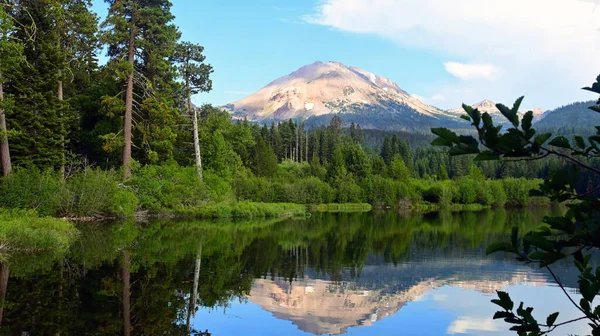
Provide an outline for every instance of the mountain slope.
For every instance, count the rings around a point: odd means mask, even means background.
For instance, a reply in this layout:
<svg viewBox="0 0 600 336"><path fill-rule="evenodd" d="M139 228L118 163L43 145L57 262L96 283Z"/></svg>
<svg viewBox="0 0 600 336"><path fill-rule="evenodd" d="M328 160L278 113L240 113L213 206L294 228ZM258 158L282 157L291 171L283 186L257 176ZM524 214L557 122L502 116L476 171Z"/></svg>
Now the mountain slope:
<svg viewBox="0 0 600 336"><path fill-rule="evenodd" d="M596 101L588 101L586 102L579 102L560 107L554 110L547 112L545 118L537 123L536 122L536 127L542 129L556 130L561 134L571 134L581 132L585 134L590 133L595 133L595 128L593 127L600 124L600 114L589 109L589 107L595 105Z"/></svg>
<svg viewBox="0 0 600 336"><path fill-rule="evenodd" d="M223 107L236 117L247 118L252 121L283 120L291 118L304 120L309 119L313 125L325 123L335 114L341 114L343 120L347 123L352 121L359 122L363 128L396 129L423 129L458 120L458 115L427 105L408 93L390 80L358 68L347 66L338 62L316 63L304 66L288 75L275 80L257 92L247 97Z"/></svg>

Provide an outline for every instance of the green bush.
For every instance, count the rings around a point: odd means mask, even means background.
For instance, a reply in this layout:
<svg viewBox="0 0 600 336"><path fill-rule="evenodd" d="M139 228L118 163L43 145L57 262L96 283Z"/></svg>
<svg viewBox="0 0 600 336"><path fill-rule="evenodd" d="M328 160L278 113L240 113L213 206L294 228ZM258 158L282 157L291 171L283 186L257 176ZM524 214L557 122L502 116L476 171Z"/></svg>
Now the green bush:
<svg viewBox="0 0 600 336"><path fill-rule="evenodd" d="M370 192L367 198L370 203L374 206L395 206L396 202L398 201L396 185L392 179L388 179L377 175L370 178L370 186L371 184Z"/></svg>
<svg viewBox="0 0 600 336"><path fill-rule="evenodd" d="M346 180L339 183L336 192L337 196L336 197L337 202L342 203L359 203L363 201L363 192L362 188L351 179Z"/></svg>
<svg viewBox="0 0 600 336"><path fill-rule="evenodd" d="M530 186L525 178L507 178L502 180L503 185L507 198L506 205L514 207L521 207L526 206L528 201L529 195Z"/></svg>
<svg viewBox="0 0 600 336"><path fill-rule="evenodd" d="M458 188L458 193L460 196L460 203L465 204L469 204L477 202L477 182L466 177L462 177L456 181Z"/></svg>
<svg viewBox="0 0 600 336"><path fill-rule="evenodd" d="M206 204L209 200L207 187L199 178L194 167L180 167L176 165L154 166L148 165L135 172L133 178L129 181L129 185L135 190L140 202L141 207L152 212L163 212L186 207L196 207ZM218 178L210 174L206 174L207 181L210 177L212 183L218 184Z"/></svg>
<svg viewBox="0 0 600 336"><path fill-rule="evenodd" d="M34 209L41 215L49 215L54 216L58 214L59 193L61 186L60 176L56 172L49 170L41 171L36 168L17 168L7 177L0 179L0 207L4 208L25 209Z"/></svg>
<svg viewBox="0 0 600 336"><path fill-rule="evenodd" d="M505 190L502 181L499 181L495 180L493 181L487 181L487 188L489 188L491 195L492 193L493 199L493 205L496 207L504 207L507 201L507 198Z"/></svg>
<svg viewBox="0 0 600 336"><path fill-rule="evenodd" d="M120 174L114 171L104 171L100 169L86 169L86 170L66 180L62 186L59 195L60 202L58 206L59 212L62 216L77 217L88 217L105 216L113 214L110 210L117 199L114 199L119 192L119 184Z"/></svg>

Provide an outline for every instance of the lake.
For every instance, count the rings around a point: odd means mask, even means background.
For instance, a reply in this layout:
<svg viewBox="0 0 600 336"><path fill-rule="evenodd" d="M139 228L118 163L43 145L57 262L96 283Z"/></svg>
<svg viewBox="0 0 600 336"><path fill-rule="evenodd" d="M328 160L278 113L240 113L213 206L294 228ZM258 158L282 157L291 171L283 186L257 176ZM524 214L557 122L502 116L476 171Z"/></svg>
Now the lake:
<svg viewBox="0 0 600 336"><path fill-rule="evenodd" d="M12 335L195 335L209 333L213 335L454 335L515 335L504 322L491 320L496 308L490 301L498 290L508 291L514 300L535 307L534 315L542 322L552 312L561 311L557 322L580 317L547 273L535 265L526 265L501 254L485 256L485 247L492 242L507 239L513 226L518 226L522 232L536 228L548 210L498 210L475 213L404 215L393 212L314 214L308 218L235 222L158 220L145 222L93 223L78 224L80 234L66 255L44 256L33 251L4 255L0 281L0 297L6 285L5 304L0 316L0 334ZM577 271L568 261L552 267L576 299ZM557 329L555 334L586 333L585 323Z"/></svg>

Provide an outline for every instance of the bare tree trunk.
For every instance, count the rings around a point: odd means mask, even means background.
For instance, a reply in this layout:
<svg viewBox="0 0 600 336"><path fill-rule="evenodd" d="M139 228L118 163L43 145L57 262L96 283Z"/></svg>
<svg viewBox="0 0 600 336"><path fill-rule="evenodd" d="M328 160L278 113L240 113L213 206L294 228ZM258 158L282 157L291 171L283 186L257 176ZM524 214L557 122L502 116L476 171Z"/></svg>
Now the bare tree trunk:
<svg viewBox="0 0 600 336"><path fill-rule="evenodd" d="M3 315L3 311L4 309L6 296L9 277L9 269L7 265L0 265L0 324L1 326Z"/></svg>
<svg viewBox="0 0 600 336"><path fill-rule="evenodd" d="M131 256L128 252L123 252L122 257L121 275L121 279L123 287L122 295L123 325L123 336L130 336L131 332L131 315L130 308L131 310L130 297L130 274Z"/></svg>
<svg viewBox="0 0 600 336"><path fill-rule="evenodd" d="M199 281L199 276L201 268L202 249L202 245L200 245L199 251L197 255L196 260L193 285L192 294L190 299L186 325L188 330L190 330L191 317L195 312L197 297Z"/></svg>
<svg viewBox="0 0 600 336"><path fill-rule="evenodd" d="M131 72L127 78L127 85L125 101L126 109L124 119L124 128L123 132L124 138L123 159L124 177L126 180L132 176L131 166L132 154L132 120L133 98L134 63L135 51L135 37L136 31L135 24L135 7L132 11L132 19L128 51L128 60L131 67Z"/></svg>
<svg viewBox="0 0 600 336"><path fill-rule="evenodd" d="M62 70L59 70L58 74L59 74L58 86L57 91L57 97L61 104L61 122L61 161L60 174L62 178L64 178L65 172L65 165L66 161L65 156L65 132L64 117L64 113L62 103L64 99L63 96L63 87L62 74Z"/></svg>
<svg viewBox="0 0 600 336"><path fill-rule="evenodd" d="M197 113L197 109L193 108L191 98L191 93L189 90L189 83L188 86L188 109L193 119L194 144L195 156L197 173L201 181L203 178L202 165L200 148L199 135L198 118Z"/></svg>
<svg viewBox="0 0 600 336"><path fill-rule="evenodd" d="M0 105L0 161L2 169L2 176L8 176L12 168L9 147L7 131L6 120L5 116L4 111ZM2 74L0 74L0 103L4 101L4 95L2 78Z"/></svg>
<svg viewBox="0 0 600 336"><path fill-rule="evenodd" d="M309 138L308 134L308 130L306 130L305 133L305 142L306 140L305 147L305 161L308 162L308 151L309 147L308 142Z"/></svg>

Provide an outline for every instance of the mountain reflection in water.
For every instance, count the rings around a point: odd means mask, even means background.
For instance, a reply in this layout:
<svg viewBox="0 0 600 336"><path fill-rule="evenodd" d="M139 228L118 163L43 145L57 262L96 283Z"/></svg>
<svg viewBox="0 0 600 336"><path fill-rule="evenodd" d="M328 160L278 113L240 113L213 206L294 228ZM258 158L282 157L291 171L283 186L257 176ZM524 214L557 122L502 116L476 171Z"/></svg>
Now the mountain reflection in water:
<svg viewBox="0 0 600 336"><path fill-rule="evenodd" d="M496 290L508 288L529 295L540 290L542 297L528 297L526 303L536 307L550 296L560 305L562 298L545 273L534 266L524 265L500 254L486 257L484 251L488 243L507 237L514 225L520 227L522 232L535 228L549 211L498 211L471 213L403 216L392 212L361 214L319 214L308 218L234 223L194 221L164 221L81 224L79 239L65 255L58 255L53 262L36 263L37 255L11 255L2 266L10 269L0 330L0 334L61 335L107 334L144 335L185 335L207 330L214 335L245 334L257 335L326 334L467 334L509 334L507 326L492 321L494 308L489 302ZM569 263L561 263L555 270L568 287L575 287L577 278ZM566 304L559 308L566 319L571 314Z"/></svg>

